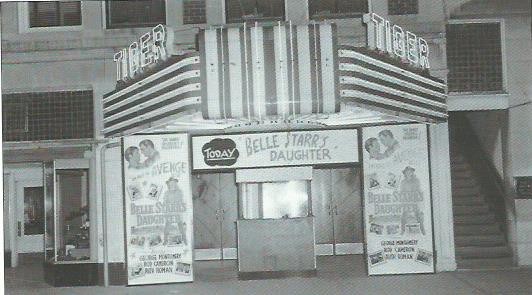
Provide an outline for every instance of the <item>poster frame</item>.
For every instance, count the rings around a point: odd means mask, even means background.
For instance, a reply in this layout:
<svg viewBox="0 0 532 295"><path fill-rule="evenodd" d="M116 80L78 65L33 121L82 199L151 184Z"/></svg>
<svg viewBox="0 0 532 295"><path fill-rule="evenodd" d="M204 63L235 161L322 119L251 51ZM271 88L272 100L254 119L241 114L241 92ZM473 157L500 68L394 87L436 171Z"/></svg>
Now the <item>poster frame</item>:
<svg viewBox="0 0 532 295"><path fill-rule="evenodd" d="M131 136L139 136L146 135L144 136L165 135L185 135L188 148L188 166L189 184L188 189L192 197L192 156L191 149L192 141L190 133L184 132L155 132L153 133L138 133L120 136L120 143L122 182L122 193L123 209L122 213L123 217L123 241L125 261L124 263L127 277L126 278L126 287L128 287L158 285L173 284L177 284L194 283L194 267L192 267L191 277L193 278L190 281L178 282L154 283L138 284L129 284L129 274L127 248L127 235L126 212L126 198L125 183L124 142L124 138ZM191 235L190 243L191 247L191 265L194 265L195 260L194 235L194 212L193 203L191 202L191 208L190 217L191 221L190 225Z"/></svg>
<svg viewBox="0 0 532 295"><path fill-rule="evenodd" d="M367 276L372 276L379 277L377 276L404 275L418 275L435 274L436 272L437 254L435 250L434 214L433 199L433 192L432 169L431 165L432 161L431 156L431 145L429 124L418 122L403 122L405 123L387 124L371 124L359 127L359 146L360 158L359 158L362 169L362 173L361 174L363 178L361 183L363 196L362 201L362 212L364 236L364 260ZM427 139L427 159L429 188L430 208L431 216L430 220L431 224L431 235L432 251L433 255L432 260L432 270L427 272L417 273L401 273L387 274L383 273L379 274L371 274L370 271L368 261L369 254L368 249L368 234L366 222L366 191L364 177L365 173L364 164L364 154L363 149L364 129L366 128L390 126L413 125L420 125L424 125L423 131Z"/></svg>

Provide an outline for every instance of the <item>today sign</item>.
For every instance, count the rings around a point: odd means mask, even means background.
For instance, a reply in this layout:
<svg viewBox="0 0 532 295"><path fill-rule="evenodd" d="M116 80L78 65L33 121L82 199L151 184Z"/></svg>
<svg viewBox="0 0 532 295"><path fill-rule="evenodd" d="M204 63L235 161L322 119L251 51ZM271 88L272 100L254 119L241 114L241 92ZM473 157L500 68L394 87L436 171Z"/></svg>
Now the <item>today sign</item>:
<svg viewBox="0 0 532 295"><path fill-rule="evenodd" d="M375 13L368 13L363 16L363 22L367 24L368 28L367 38L368 40L368 46L373 49L377 49L409 61L412 64L424 69L429 69L430 67L428 56L429 56L429 49L427 41L411 32L406 30L399 26L391 23Z"/></svg>
<svg viewBox="0 0 532 295"><path fill-rule="evenodd" d="M114 60L116 63L116 81L126 81L134 78L134 76L142 72L145 68L162 60L164 60L171 54L167 48L167 44L172 44L172 32L166 30L165 26L159 24L150 31L141 36L139 40L133 42L127 47L115 53Z"/></svg>

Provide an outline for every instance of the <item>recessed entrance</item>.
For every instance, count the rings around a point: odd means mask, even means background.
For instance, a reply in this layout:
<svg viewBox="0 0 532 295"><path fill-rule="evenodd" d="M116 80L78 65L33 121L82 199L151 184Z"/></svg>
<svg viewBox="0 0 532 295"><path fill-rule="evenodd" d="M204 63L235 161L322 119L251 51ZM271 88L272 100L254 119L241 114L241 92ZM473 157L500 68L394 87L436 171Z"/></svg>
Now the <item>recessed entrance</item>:
<svg viewBox="0 0 532 295"><path fill-rule="evenodd" d="M322 169L313 169L313 177L311 182L312 200L312 211L315 217L316 255L332 255L363 254L363 244L364 238L362 222L362 204L361 169L358 167L350 167L348 168Z"/></svg>

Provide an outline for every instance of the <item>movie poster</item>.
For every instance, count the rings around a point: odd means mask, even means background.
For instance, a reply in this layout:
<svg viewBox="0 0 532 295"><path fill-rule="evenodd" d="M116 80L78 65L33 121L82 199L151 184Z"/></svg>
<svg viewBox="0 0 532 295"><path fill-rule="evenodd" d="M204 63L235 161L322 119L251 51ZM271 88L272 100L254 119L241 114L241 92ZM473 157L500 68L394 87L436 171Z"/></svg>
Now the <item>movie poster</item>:
<svg viewBox="0 0 532 295"><path fill-rule="evenodd" d="M148 135L128 136L123 139L123 162L125 197L126 250L128 274L128 285L186 282L193 281L192 214L192 199L191 194L188 134L165 134L163 135Z"/></svg>
<svg viewBox="0 0 532 295"><path fill-rule="evenodd" d="M364 192L364 213L368 271L369 275L416 273L433 273L434 269L431 198L427 134L426 126L422 124L406 125L383 126L363 128Z"/></svg>

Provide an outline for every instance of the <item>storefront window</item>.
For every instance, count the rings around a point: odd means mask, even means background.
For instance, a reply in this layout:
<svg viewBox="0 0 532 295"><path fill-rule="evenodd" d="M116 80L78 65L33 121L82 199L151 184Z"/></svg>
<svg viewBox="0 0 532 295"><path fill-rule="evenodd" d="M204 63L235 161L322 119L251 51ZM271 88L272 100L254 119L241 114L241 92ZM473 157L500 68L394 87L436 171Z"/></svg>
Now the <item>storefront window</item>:
<svg viewBox="0 0 532 295"><path fill-rule="evenodd" d="M245 219L270 219L293 218L309 216L309 204L308 181L297 180L299 181L274 182L260 183L245 183L241 184L241 217Z"/></svg>
<svg viewBox="0 0 532 295"><path fill-rule="evenodd" d="M90 260L89 212L88 169L62 169L56 171L56 179L57 191L55 203L56 211L55 243L56 247L56 261L67 261Z"/></svg>

